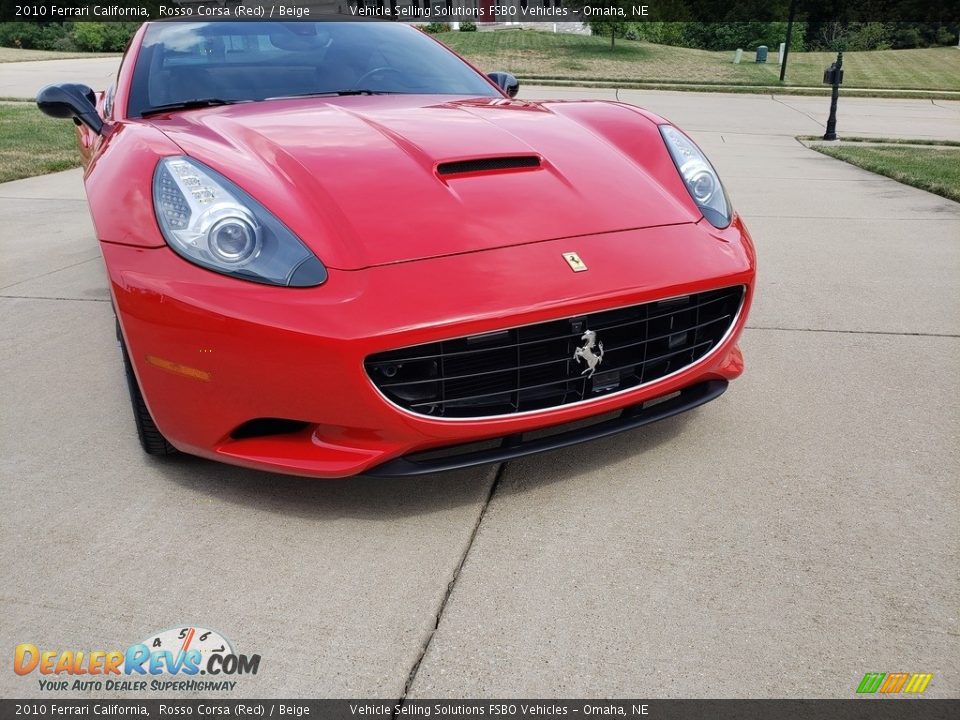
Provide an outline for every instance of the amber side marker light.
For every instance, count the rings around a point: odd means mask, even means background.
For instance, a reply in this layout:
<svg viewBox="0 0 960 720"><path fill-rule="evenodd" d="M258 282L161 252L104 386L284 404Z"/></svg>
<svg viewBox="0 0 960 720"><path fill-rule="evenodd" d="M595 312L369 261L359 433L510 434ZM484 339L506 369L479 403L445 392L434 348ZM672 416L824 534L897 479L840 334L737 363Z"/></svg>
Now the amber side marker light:
<svg viewBox="0 0 960 720"><path fill-rule="evenodd" d="M198 369L194 368L161 358L150 355L146 359L151 364L159 368L193 379L208 382L212 379L211 373Z"/></svg>

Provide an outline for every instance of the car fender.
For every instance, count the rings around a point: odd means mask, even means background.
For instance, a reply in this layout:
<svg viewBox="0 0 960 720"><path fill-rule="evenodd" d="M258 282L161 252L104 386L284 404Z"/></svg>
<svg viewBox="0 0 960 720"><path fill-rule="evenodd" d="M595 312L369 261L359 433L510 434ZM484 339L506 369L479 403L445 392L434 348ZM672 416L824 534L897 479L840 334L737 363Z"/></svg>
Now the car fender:
<svg viewBox="0 0 960 720"><path fill-rule="evenodd" d="M644 109L620 102L599 100L595 101L584 101L544 102L540 103L555 113L568 117L613 145L640 166L695 217L702 217L702 213L689 194L660 134L659 125L671 124L665 119Z"/></svg>
<svg viewBox="0 0 960 720"><path fill-rule="evenodd" d="M160 157L181 154L180 148L162 133L148 124L133 122L119 122L109 128L88 165L84 181L91 214L99 241L144 247L161 247L166 244L158 226L153 209L152 190L153 174Z"/></svg>

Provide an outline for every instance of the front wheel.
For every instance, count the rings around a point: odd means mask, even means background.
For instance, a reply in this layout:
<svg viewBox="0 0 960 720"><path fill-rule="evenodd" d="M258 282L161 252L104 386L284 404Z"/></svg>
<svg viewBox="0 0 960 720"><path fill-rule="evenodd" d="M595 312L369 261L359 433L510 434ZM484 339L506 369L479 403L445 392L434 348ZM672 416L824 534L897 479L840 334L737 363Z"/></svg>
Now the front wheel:
<svg viewBox="0 0 960 720"><path fill-rule="evenodd" d="M116 332L122 355L127 383L138 437L142 448L147 454L157 456L165 456L174 454L178 452L166 439L156 426L145 403L123 339L118 319L116 325Z"/></svg>

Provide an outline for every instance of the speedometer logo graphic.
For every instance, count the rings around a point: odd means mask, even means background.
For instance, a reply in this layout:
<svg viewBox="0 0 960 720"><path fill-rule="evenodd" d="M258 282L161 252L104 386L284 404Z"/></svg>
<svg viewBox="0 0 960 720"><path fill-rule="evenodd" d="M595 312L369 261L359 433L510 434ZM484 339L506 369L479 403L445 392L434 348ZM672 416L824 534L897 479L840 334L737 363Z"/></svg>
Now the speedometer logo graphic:
<svg viewBox="0 0 960 720"><path fill-rule="evenodd" d="M172 628L153 635L142 641L152 652L170 652L175 657L185 656L187 652L195 651L200 653L200 660L196 664L202 668L208 667L210 657L215 654L223 656L234 655L233 647L229 641L217 631L198 626ZM199 674L206 674L206 670L201 670Z"/></svg>

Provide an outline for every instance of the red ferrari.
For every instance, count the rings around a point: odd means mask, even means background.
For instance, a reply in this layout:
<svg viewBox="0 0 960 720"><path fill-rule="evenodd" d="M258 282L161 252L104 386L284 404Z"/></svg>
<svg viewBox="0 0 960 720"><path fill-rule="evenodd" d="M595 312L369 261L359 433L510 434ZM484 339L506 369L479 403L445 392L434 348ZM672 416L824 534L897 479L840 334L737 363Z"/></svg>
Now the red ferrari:
<svg viewBox="0 0 960 720"><path fill-rule="evenodd" d="M159 22L142 26L124 57L114 86L101 95L77 83L45 87L37 103L48 115L75 119L86 166L85 189L108 274L137 430L144 450L154 456L180 451L253 468L316 477L413 475L510 459L624 431L694 408L719 396L744 367L737 342L751 304L755 270L754 247L709 161L686 134L652 113L616 101L528 102L515 99L519 83L508 73L483 74L416 28L395 23Z"/></svg>

